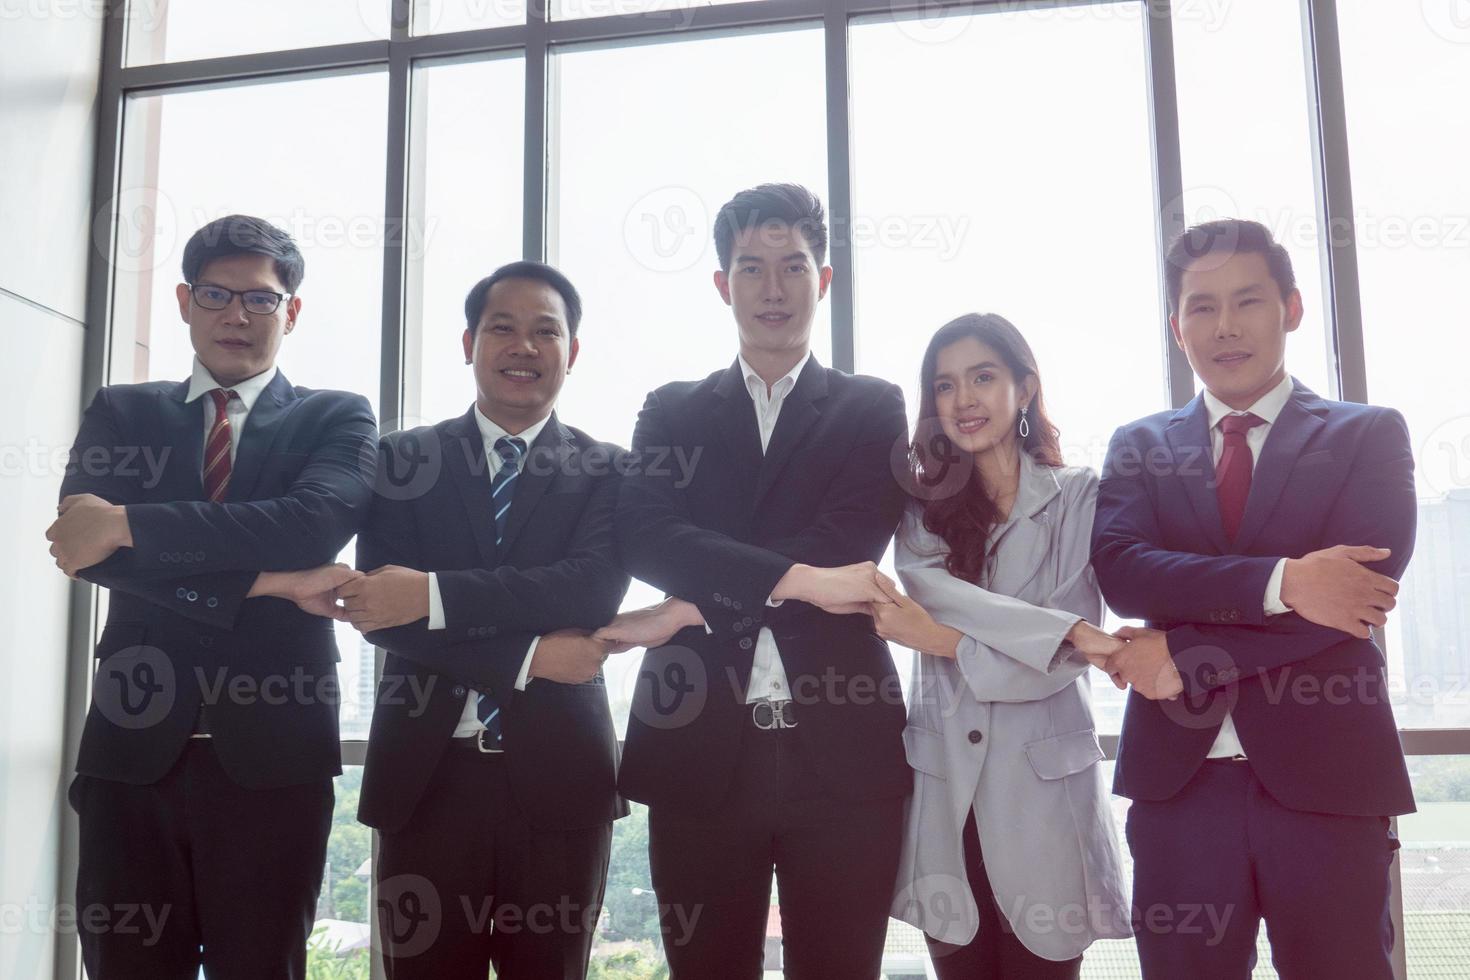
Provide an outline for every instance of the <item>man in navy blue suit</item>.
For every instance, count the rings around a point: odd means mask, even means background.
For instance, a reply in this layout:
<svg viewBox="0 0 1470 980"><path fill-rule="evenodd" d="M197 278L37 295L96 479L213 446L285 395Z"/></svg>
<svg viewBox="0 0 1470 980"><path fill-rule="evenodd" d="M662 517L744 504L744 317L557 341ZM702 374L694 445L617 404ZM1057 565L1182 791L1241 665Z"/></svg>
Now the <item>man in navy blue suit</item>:
<svg viewBox="0 0 1470 980"><path fill-rule="evenodd" d="M340 773L333 618L344 618L333 591L361 574L333 561L368 512L376 463L376 424L368 401L358 394L293 387L275 365L276 353L300 317L303 258L288 234L258 219L234 214L202 227L186 244L177 301L196 355L190 380L103 386L84 414L61 489L60 517L46 532L59 568L111 591L107 622L95 652L97 669L70 796L81 827L77 899L83 959L91 980L195 980L202 966L209 979L302 978L333 811L332 777Z"/></svg>
<svg viewBox="0 0 1470 980"><path fill-rule="evenodd" d="M1259 223L1226 219L1193 227L1171 245L1165 262L1171 329L1205 389L1187 405L1122 426L1112 439L1100 486L1092 558L1107 601L1118 615L1146 620L1150 628L1119 631L1130 643L1102 665L1120 686L1131 685L1116 768L1115 792L1132 799L1126 831L1135 864L1134 925L1144 974L1149 979L1247 978L1253 969L1258 923L1266 921L1274 965L1283 980L1390 978L1389 868L1397 845L1388 818L1414 810L1414 804L1388 695L1384 657L1371 632L1384 625L1413 548L1416 514L1412 453L1404 419L1393 409L1326 400L1287 375L1285 339L1301 323L1302 303L1287 254Z"/></svg>

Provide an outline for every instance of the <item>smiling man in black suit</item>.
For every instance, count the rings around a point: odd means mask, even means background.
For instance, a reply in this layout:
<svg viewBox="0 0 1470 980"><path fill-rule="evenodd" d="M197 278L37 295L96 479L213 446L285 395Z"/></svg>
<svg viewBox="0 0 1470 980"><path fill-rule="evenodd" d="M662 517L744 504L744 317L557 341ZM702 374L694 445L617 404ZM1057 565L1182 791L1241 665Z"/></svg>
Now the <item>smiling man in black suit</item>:
<svg viewBox="0 0 1470 980"><path fill-rule="evenodd" d="M460 417L382 438L378 493L358 546L358 564L369 574L339 590L351 621L388 652L372 724L359 817L380 831L378 909L388 974L393 979L483 980L492 964L500 980L580 980L585 974L603 896L613 820L628 812L616 789L617 746L601 666L615 646L588 635L614 617L630 579L616 564L612 519L618 491L618 450L562 423L552 408L579 351L580 297L562 273L539 262L518 262L500 268L469 291L462 342L478 388L475 403Z"/></svg>
<svg viewBox="0 0 1470 980"><path fill-rule="evenodd" d="M668 383L648 395L632 439L639 461L624 479L617 533L625 568L671 596L657 607L625 614L597 636L648 647L635 694L620 785L629 798L650 804L650 867L666 930L665 948L675 979L760 978L773 872L778 884L786 976L854 980L877 978L898 858L903 801L912 784L901 737L906 712L888 646L874 631L868 603L889 603L875 568L897 526L905 497L890 461L908 442L903 396L895 385L822 367L809 353L811 323L831 280L823 208L813 193L793 184L768 184L738 193L717 215L715 288L736 319L740 353L729 366L700 381ZM672 454L699 461L692 474L676 479L669 467L642 463Z"/></svg>

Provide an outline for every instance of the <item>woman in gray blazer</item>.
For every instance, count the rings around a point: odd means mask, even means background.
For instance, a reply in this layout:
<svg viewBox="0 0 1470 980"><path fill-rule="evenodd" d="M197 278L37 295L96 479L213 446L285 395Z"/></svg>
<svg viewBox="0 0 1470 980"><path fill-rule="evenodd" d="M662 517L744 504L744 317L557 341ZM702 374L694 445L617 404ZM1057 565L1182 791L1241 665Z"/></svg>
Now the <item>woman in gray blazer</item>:
<svg viewBox="0 0 1470 980"><path fill-rule="evenodd" d="M904 741L916 783L907 805L904 846L891 914L924 930L939 978L1077 978L1083 951L1094 939L1129 936L1129 910L1090 704L1088 658L1102 664L1123 642L1099 630L1104 604L1088 559L1098 477L1089 469L1062 467L1057 432L1045 415L1034 355L1018 330L1001 316L970 314L941 327L928 347L922 367L921 421L912 448L914 496L896 538L896 567L907 596L885 579L895 603L873 609L879 635L918 651Z"/></svg>

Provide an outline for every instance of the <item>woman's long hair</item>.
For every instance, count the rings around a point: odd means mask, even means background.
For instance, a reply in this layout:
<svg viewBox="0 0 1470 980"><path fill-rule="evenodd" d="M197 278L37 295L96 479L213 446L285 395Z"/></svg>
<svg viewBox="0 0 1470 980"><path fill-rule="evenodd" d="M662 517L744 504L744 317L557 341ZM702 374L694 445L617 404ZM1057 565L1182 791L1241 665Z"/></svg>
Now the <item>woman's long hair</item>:
<svg viewBox="0 0 1470 980"><path fill-rule="evenodd" d="M970 336L989 346L1002 357L1018 386L1034 375L1038 381L1036 393L1026 407L1029 431L1021 440L1020 449L1038 463L1050 466L1062 466L1059 432L1045 411L1038 368L1032 349L1016 327L998 314L970 314L958 317L939 329L928 344L921 367L919 425L910 447L910 463L925 528L942 539L950 548L944 564L951 575L977 584L987 561L986 544L989 534L1000 521L999 509L977 473L972 455L956 447L939 424L934 387L938 354L943 348ZM1020 414L1008 424L1018 426Z"/></svg>

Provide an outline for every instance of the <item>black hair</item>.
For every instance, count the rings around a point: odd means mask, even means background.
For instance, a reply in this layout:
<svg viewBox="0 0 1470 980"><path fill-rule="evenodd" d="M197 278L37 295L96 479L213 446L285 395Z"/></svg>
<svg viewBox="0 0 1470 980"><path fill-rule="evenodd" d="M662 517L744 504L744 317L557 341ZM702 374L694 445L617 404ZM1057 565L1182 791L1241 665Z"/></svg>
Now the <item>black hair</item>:
<svg viewBox="0 0 1470 980"><path fill-rule="evenodd" d="M1230 218L1206 222L1189 227L1171 242L1165 254L1166 289L1170 312L1177 315L1181 296L1183 276L1193 262L1208 255L1261 254L1284 299L1297 289L1296 281L1290 257L1285 248L1276 242L1266 226L1256 221Z"/></svg>
<svg viewBox="0 0 1470 980"><path fill-rule="evenodd" d="M474 285L466 296L465 313L467 328L471 334L475 333L491 288L498 282L508 279L529 279L545 283L555 289L561 297L566 308L569 334L575 339L582 313L580 295L567 277L554 267L540 262L525 260L503 265Z"/></svg>
<svg viewBox="0 0 1470 980"><path fill-rule="evenodd" d="M182 267L184 281L192 285L210 262L237 255L250 254L268 256L274 260L274 270L285 291L290 294L296 293L304 277L304 259L295 242L287 232L260 218L238 214L233 214L212 221L195 231L186 244L183 252Z"/></svg>
<svg viewBox="0 0 1470 980"><path fill-rule="evenodd" d="M784 224L798 230L810 248L819 267L825 263L828 235L823 205L816 195L801 185L789 183L766 183L739 192L721 207L714 221L714 239L721 270L728 272L731 264L735 238L740 233L768 222Z"/></svg>

